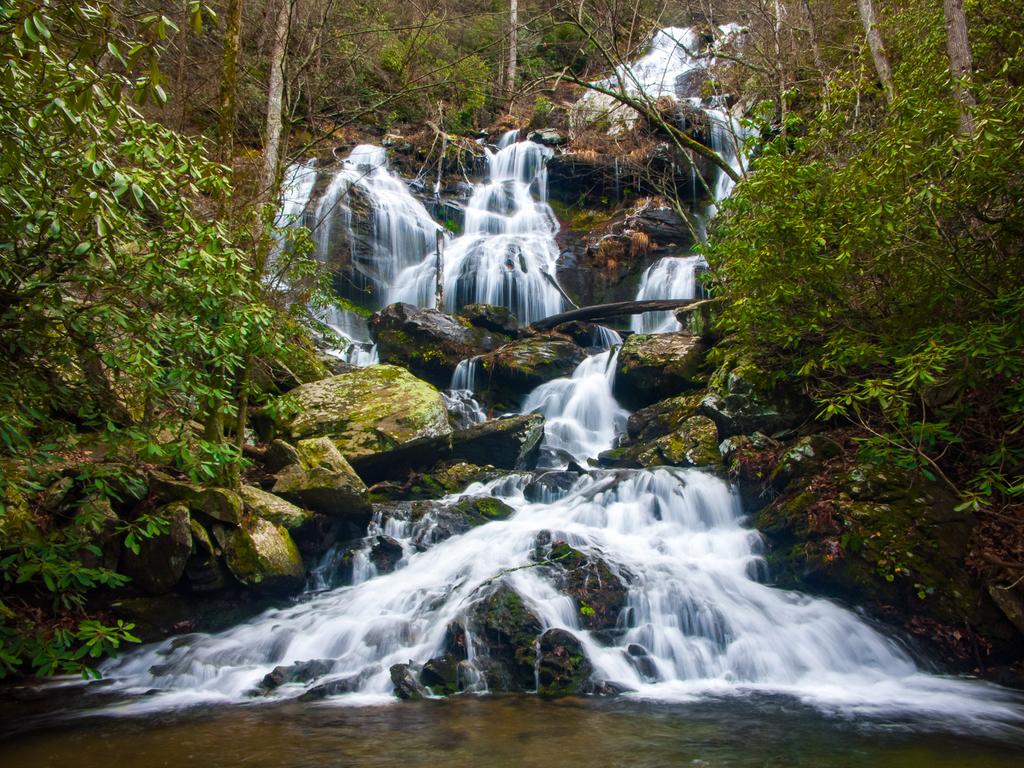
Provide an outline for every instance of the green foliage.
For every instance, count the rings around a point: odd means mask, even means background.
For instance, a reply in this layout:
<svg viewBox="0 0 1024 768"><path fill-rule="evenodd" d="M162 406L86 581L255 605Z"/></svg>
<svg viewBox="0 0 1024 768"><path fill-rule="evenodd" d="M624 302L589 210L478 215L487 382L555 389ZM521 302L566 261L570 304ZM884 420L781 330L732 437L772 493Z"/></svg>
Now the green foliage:
<svg viewBox="0 0 1024 768"><path fill-rule="evenodd" d="M103 564L100 532L122 538L129 549L167 528L162 518L140 513L122 521L108 503L138 499L130 465L145 462L173 464L200 480L223 479L240 460L238 449L213 431L201 440L185 424L189 418L209 422L234 418L250 360L282 357L286 326L251 272L240 234L209 213L231 194L224 168L210 161L202 144L145 118L137 105L166 100L159 64L161 45L176 26L158 13L134 19L136 37L122 30L113 4L55 3L44 0L0 0L0 357L0 573L4 600L0 618L0 675L16 669L49 673L75 670L132 638L129 626L91 617L87 597L91 589L119 587L127 580ZM43 492L57 478L72 485L71 500L48 506ZM198 3L191 3L193 28L210 16ZM99 465L99 456L125 463Z"/></svg>
<svg viewBox="0 0 1024 768"><path fill-rule="evenodd" d="M848 418L865 428L865 453L871 458L918 470L959 490L971 507L1024 492L1024 212L1017 202L1024 196L1024 176L1019 161L1024 144L1024 93L1018 85L1024 51L1008 5L972 24L977 68L976 136L958 136L958 112L948 78L941 10L917 2L891 21L892 47L898 52L897 101L888 113L867 112L862 83L853 72L838 74L827 105L791 124L789 140L776 139L764 146L755 170L725 205L712 243L706 249L718 292L731 300L723 321L750 355L802 382L820 405L822 418Z"/></svg>

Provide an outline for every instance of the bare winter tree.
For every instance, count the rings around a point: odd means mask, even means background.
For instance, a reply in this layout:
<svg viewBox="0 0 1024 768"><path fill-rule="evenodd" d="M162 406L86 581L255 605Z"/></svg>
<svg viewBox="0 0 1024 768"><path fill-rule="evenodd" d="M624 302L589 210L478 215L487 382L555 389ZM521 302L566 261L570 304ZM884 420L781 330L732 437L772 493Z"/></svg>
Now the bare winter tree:
<svg viewBox="0 0 1024 768"><path fill-rule="evenodd" d="M960 133L965 136L972 136L976 130L972 110L976 105L971 83L973 66L965 13L963 7L963 0L944 0L944 9L948 57L953 84L954 94L959 104L960 116Z"/></svg>
<svg viewBox="0 0 1024 768"><path fill-rule="evenodd" d="M514 93L517 64L518 32L518 0L510 0L509 32L508 41L509 48L507 73L505 86L510 95Z"/></svg>
<svg viewBox="0 0 1024 768"><path fill-rule="evenodd" d="M895 97L895 88L888 56L878 26L877 16L874 7L873 0L858 0L858 7L877 74L884 91L887 103L891 104Z"/></svg>

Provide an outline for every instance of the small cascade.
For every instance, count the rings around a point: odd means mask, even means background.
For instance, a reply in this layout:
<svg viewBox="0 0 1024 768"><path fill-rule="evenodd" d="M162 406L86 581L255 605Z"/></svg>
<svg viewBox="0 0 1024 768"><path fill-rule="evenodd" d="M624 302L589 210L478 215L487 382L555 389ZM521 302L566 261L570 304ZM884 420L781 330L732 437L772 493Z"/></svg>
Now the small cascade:
<svg viewBox="0 0 1024 768"><path fill-rule="evenodd" d="M321 320L346 342L345 346L337 350L329 349L329 353L352 365L363 367L379 363L379 358L376 346L371 337L368 322L366 318L352 311L331 305L323 314Z"/></svg>
<svg viewBox="0 0 1024 768"><path fill-rule="evenodd" d="M697 281L698 271L707 264L700 256L684 256L682 257L663 257L645 271L637 295L637 300L665 299L685 299L696 298L701 290ZM632 317L631 324L632 330L638 333L664 333L678 330L680 326L671 312L650 312Z"/></svg>
<svg viewBox="0 0 1024 768"><path fill-rule="evenodd" d="M455 370L448 390L442 393L451 420L455 429L464 429L487 420L486 412L475 396L477 375L480 368L480 358L475 357L460 361Z"/></svg>
<svg viewBox="0 0 1024 768"><path fill-rule="evenodd" d="M278 228L300 225L304 223L303 216L310 199L315 184L318 171L315 159L305 162L300 162L289 166L285 173L282 185L281 206L275 219L274 226Z"/></svg>
<svg viewBox="0 0 1024 768"><path fill-rule="evenodd" d="M612 386L621 338L613 331L603 329L607 336L599 342L607 344L607 350L592 356L580 364L569 378L556 379L540 386L527 397L522 409L522 413L541 412L545 417L545 437L542 446L542 466L553 467L564 466L570 459L585 466L587 460L612 447L616 435L624 431L629 413L619 405L612 393Z"/></svg>
<svg viewBox="0 0 1024 768"><path fill-rule="evenodd" d="M516 141L517 132L508 132L500 138L497 152L487 151L489 176L488 183L477 185L466 209L464 233L449 243L444 254L444 289L446 310L454 311L468 303L483 303L509 308L524 325L562 311L567 305L554 276L558 250L554 238L559 226L552 210L547 204L547 174L545 165L552 151L534 142ZM397 282L395 291L403 300L432 307L436 266L432 256L402 273Z"/></svg>

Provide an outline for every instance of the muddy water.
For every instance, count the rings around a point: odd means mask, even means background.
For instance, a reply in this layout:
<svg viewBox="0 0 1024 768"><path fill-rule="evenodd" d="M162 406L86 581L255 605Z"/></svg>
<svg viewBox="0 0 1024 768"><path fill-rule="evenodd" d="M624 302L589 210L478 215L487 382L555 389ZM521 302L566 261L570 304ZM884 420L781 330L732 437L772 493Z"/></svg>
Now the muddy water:
<svg viewBox="0 0 1024 768"><path fill-rule="evenodd" d="M360 708L292 703L161 712L143 717L83 717L42 725L0 740L0 765L21 768L48 766L154 768L158 766L364 767L369 768L434 766L504 768L587 766L644 768L656 766L866 768L1020 768L1024 751L1024 735L1010 731L983 732L966 725L963 733L944 732L942 727L834 718L778 698L709 700L683 705L646 704L642 702L574 699L550 702L531 697L460 697L456 699Z"/></svg>

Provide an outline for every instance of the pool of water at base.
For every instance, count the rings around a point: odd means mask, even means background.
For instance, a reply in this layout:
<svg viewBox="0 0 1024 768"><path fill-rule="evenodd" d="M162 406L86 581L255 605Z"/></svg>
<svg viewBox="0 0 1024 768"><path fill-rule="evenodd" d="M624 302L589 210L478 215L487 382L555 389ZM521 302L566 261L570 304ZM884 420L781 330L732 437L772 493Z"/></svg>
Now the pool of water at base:
<svg viewBox="0 0 1024 768"><path fill-rule="evenodd" d="M857 720L825 715L780 697L731 698L670 705L630 700L568 699L549 701L523 696L489 697L463 696L452 699L360 707L292 702L249 706L227 705L126 717L87 715L34 724L34 729L11 734L0 742L0 765L16 768L51 766L86 768L129 765L133 768L218 766L386 768L390 767L567 768L578 766L649 768L692 766L704 768L1019 768L1024 762L1024 735L1019 732L973 732L969 726L958 732L907 722Z"/></svg>

